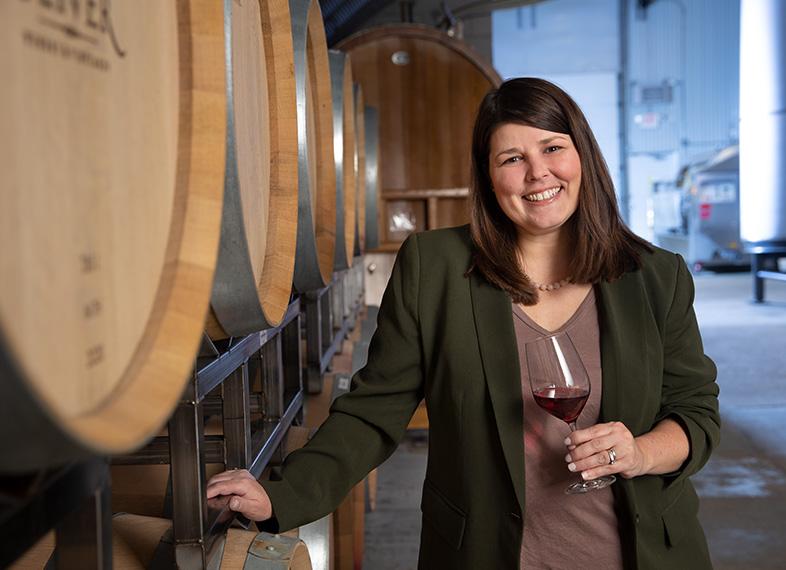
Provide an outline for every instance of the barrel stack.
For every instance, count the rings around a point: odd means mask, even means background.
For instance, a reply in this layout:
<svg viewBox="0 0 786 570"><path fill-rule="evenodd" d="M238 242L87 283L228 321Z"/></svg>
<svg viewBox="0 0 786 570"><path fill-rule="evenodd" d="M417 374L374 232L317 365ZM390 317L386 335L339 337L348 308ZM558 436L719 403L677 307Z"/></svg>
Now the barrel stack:
<svg viewBox="0 0 786 570"><path fill-rule="evenodd" d="M113 558L115 567L147 567L153 557L169 556L181 563L192 541L219 530L223 538L207 542L195 560L223 556L225 567L243 568L258 533L227 528L228 510L197 500L199 513L179 506L183 497L203 495L206 474L225 467L262 468L280 459L289 425L304 412L302 327L309 307L300 297L343 285L344 276L355 260L357 183L355 112L350 65L342 70L342 134L348 143L334 154L334 106L327 43L317 0L276 0L244 3L179 0L169 3L118 0L101 12L81 3L6 2L0 10L3 32L2 68L9 80L0 94L2 227L7 246L0 262L0 370L3 380L0 481L25 481L16 501L0 519L5 526L36 518L36 532L20 540L11 532L3 543L3 566L28 567L36 555L69 568L69 541L89 539L94 560ZM43 491L36 497L36 481L49 478L56 489L74 497L69 510L94 509L105 519L65 532L66 511L41 518L32 504L52 498ZM158 480L155 502L127 494L120 471L135 468L132 480L142 490L146 475ZM110 521L112 481L118 484L115 495L146 506L154 514L125 514ZM311 568L303 542L296 539L285 567ZM329 313L328 345L340 344L349 331L334 326L327 295L318 310ZM258 446L256 433L272 432L275 446ZM174 440L184 431L195 435L196 445ZM240 408L240 424L225 416L230 407ZM210 417L218 416L218 430L203 430ZM322 347L321 360L333 356Z"/></svg>

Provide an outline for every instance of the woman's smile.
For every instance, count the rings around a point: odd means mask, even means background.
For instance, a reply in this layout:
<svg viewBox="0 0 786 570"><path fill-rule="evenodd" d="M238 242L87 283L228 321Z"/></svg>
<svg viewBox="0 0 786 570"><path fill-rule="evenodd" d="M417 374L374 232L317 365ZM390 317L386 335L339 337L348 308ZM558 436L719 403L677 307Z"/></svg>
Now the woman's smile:
<svg viewBox="0 0 786 570"><path fill-rule="evenodd" d="M535 192L524 196L525 199L531 202L542 202L550 199L556 196L560 192L562 187L559 186L539 192Z"/></svg>

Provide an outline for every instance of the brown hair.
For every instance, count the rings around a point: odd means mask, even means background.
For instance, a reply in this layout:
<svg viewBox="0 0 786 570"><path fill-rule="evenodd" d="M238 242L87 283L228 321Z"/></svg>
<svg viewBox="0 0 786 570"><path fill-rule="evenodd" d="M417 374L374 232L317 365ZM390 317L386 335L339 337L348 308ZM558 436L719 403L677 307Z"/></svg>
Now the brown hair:
<svg viewBox="0 0 786 570"><path fill-rule="evenodd" d="M640 254L642 249L652 251L650 244L633 233L622 220L608 167L586 119L577 104L562 90L550 82L535 78L518 78L509 80L487 93L480 105L473 132L469 197L470 222L473 247L473 262L469 272L478 274L494 285L509 293L514 301L529 305L537 303L537 289L520 267L517 254L517 233L515 225L501 209L492 190L489 174L490 140L496 129L505 123L515 123L569 135L575 146L581 162L581 191L577 210L567 223L574 243L571 280L575 283L593 283L618 280L626 271L641 268Z"/></svg>

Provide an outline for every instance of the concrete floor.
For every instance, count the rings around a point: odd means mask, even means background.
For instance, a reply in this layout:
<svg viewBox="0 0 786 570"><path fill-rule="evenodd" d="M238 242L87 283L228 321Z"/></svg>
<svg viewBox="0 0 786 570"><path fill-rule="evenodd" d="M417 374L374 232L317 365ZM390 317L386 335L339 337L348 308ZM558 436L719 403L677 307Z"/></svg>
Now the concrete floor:
<svg viewBox="0 0 786 570"><path fill-rule="evenodd" d="M695 305L705 344L705 351L719 365L718 383L721 389L720 404L723 417L722 442L709 463L693 480L701 499L700 515L708 540L715 570L773 570L786 568L786 547L782 527L786 517L786 439L782 436L786 423L786 282L765 280L765 303L752 303L752 279L749 273L706 273L695 275L696 291ZM420 492L425 469L428 438L426 429L409 432L395 454L379 469L376 510L366 514L364 570L404 570L416 568L420 525Z"/></svg>

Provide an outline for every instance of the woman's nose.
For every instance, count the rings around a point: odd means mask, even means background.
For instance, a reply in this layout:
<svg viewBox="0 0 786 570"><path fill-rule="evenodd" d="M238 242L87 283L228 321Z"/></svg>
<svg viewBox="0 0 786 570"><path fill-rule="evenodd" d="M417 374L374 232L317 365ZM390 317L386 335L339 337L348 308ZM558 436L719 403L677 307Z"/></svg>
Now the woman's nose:
<svg viewBox="0 0 786 570"><path fill-rule="evenodd" d="M532 158L528 160L527 179L530 180L537 180L542 178L549 173L548 167L545 161L540 158Z"/></svg>

